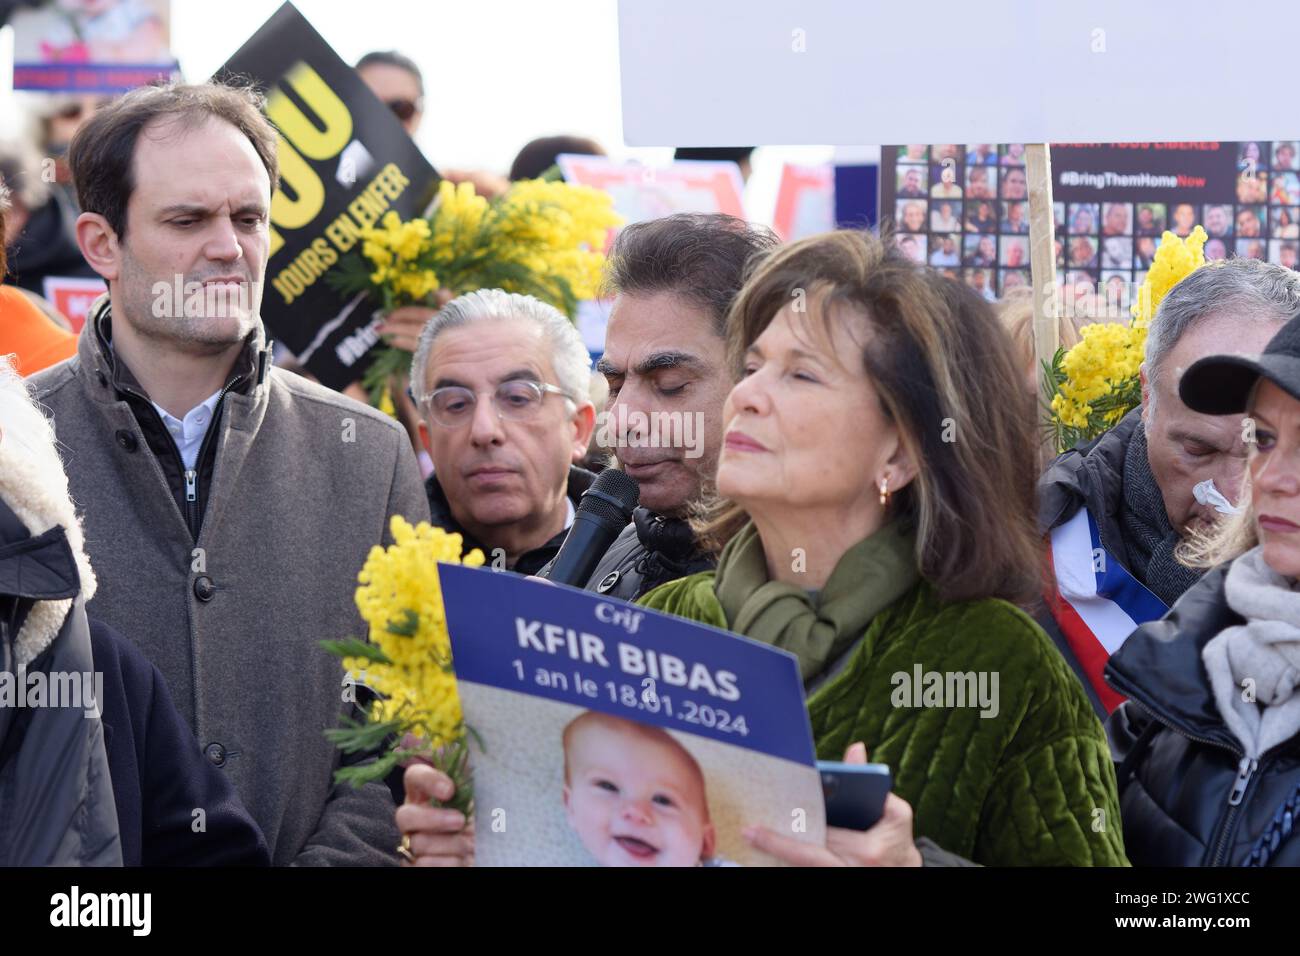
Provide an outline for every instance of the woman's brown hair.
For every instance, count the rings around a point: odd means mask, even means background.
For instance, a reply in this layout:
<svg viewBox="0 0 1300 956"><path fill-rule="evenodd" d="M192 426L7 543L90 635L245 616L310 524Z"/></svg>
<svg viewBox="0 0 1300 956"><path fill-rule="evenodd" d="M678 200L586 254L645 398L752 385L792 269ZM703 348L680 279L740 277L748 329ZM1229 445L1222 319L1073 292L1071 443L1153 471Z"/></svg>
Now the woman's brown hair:
<svg viewBox="0 0 1300 956"><path fill-rule="evenodd" d="M888 508L917 528L918 568L946 601L1000 597L1022 604L1042 592L1042 540L1037 531L1035 509L1037 429L1033 399L1024 387L1021 365L1013 343L990 304L966 286L910 260L890 242L860 231L837 231L804 239L776 250L760 262L731 306L727 326L728 359L738 379L746 351L784 307L801 302L828 323L833 315L862 316L866 334L860 362L919 469L913 481L893 494ZM718 499L706 506L696 518L695 528L705 546L718 551L748 518L737 504Z"/></svg>

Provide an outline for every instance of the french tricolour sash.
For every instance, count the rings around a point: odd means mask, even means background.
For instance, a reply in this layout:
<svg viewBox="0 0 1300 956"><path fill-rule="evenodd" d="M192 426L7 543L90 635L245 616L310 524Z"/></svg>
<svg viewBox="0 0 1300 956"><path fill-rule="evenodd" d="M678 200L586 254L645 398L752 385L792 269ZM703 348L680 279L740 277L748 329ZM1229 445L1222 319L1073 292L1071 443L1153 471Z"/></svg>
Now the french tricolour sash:
<svg viewBox="0 0 1300 956"><path fill-rule="evenodd" d="M1140 624L1162 617L1169 608L1126 570L1121 563L1101 545L1096 521L1085 506L1072 518L1050 532L1050 549L1057 594L1048 596L1053 616L1107 711L1112 711L1125 699L1106 684L1102 675L1107 660Z"/></svg>

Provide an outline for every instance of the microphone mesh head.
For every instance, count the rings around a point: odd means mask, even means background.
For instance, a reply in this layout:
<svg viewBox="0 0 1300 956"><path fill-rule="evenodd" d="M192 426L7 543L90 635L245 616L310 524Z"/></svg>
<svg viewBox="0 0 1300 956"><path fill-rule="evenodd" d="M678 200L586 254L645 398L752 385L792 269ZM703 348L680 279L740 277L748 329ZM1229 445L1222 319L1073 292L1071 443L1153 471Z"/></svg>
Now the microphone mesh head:
<svg viewBox="0 0 1300 956"><path fill-rule="evenodd" d="M580 501L578 510L602 518L612 519L625 523L629 520L639 500L639 488L635 480L620 470L606 469L599 474L591 486L583 495Z"/></svg>

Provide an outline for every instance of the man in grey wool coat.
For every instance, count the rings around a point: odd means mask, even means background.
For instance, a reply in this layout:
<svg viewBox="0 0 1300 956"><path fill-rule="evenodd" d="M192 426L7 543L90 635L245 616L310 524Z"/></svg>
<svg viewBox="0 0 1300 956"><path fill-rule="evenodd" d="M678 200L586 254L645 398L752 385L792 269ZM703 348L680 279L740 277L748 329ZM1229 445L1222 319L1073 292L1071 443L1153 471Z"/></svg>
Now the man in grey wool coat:
<svg viewBox="0 0 1300 956"><path fill-rule="evenodd" d="M75 227L82 254L109 285L81 331L77 355L34 378L37 398L52 414L100 590L86 611L132 640L159 667L207 759L227 773L266 837L275 864L360 865L396 863L394 807L385 785L334 785L339 754L323 735L350 709L340 662L321 648L320 640L365 634L353 600L357 574L373 544L387 543L390 516L427 521L428 509L412 449L403 428L386 416L273 365L260 316L262 285L274 242L269 203L278 178L276 135L251 92L204 84L138 89L101 111L80 130L68 153L83 211Z"/></svg>

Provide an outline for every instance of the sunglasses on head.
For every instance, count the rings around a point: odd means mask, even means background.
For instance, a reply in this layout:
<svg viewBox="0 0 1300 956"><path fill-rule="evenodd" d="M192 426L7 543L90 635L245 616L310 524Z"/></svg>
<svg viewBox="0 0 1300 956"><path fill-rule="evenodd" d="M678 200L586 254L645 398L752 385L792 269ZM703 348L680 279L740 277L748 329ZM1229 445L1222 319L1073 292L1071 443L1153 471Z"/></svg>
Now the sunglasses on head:
<svg viewBox="0 0 1300 956"><path fill-rule="evenodd" d="M414 101L405 98L385 101L385 105L396 115L398 119L404 122L410 120L422 107L422 100L418 100Z"/></svg>

